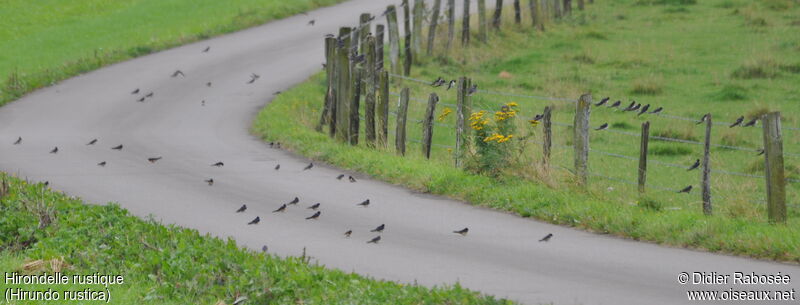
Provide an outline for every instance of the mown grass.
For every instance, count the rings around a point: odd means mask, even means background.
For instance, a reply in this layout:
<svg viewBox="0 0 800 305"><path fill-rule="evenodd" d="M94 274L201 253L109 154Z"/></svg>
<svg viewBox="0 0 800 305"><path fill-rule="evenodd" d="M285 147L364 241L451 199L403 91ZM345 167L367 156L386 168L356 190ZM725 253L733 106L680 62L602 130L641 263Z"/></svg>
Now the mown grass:
<svg viewBox="0 0 800 305"><path fill-rule="evenodd" d="M225 1L203 0L135 0L131 1L109 0L56 1L51 0L7 0L0 4L0 39L3 43L0 60L0 106L27 93L73 76L93 70L106 65L176 46L249 27L323 6L337 3L343 0L295 0L291 1L269 0L239 0Z"/></svg>
<svg viewBox="0 0 800 305"><path fill-rule="evenodd" d="M194 230L162 225L152 220L145 220L129 215L127 211L114 204L99 206L85 204L78 199L48 190L41 184L31 184L3 174L2 179L9 182L9 188L0 198L0 270L28 274L60 271L68 275L96 273L124 275L125 285L110 286L112 304L217 304L218 300L230 305L239 296L249 297L249 304L510 304L457 286L429 288L375 280L358 275L324 268L310 263L308 258L300 257L279 258L272 255L243 249L231 239L225 240L201 234ZM0 285L0 290L7 288L70 290L103 289L100 285L39 286L7 285L4 280ZM42 260L44 265L25 269L26 263ZM59 301L52 304L77 304L71 301ZM38 302L18 302L29 304Z"/></svg>
<svg viewBox="0 0 800 305"><path fill-rule="evenodd" d="M725 0L700 1L630 1L598 2L564 20L549 23L543 33L508 23L484 45L475 36L471 47L464 49L456 42L449 58L425 57L412 70L412 77L429 80L467 75L484 90L573 99L586 92L594 92L595 102L606 95L623 102L623 107L632 100L665 108L667 114L698 118L709 111L715 118L711 143L742 146L754 150L762 146L761 126L729 129L724 123L743 115L749 119L768 111L781 110L787 127L798 127L800 104L796 103L800 75L789 71L797 59L800 36L792 23L800 7L789 0L783 4ZM395 156L392 149L378 151L341 145L312 130L318 119L324 88L322 74L279 96L256 117L254 132L304 155L422 191L444 195L556 223L632 238L762 258L800 262L799 190L797 183L788 183L789 217L786 225L772 225L766 220L764 178L726 175L719 171L712 173L713 216L702 216L699 172L652 163L661 161L688 166L702 156L702 145L655 141L651 145L647 195L640 196L634 186L618 180L636 181L636 161L591 153L590 171L614 179L592 176L587 190L575 186L572 175L561 168L572 168L572 151L562 146L571 144L571 128L554 125L555 144L551 170L538 166L542 149L536 144L525 145L521 162L495 179L453 168L452 154L447 147L435 146L431 161L419 157L420 126L413 122L422 118L428 93L435 92L442 98L436 114L456 101L455 92L407 81L393 83L391 92L399 92L399 87L411 87L412 97L409 112L409 152L406 157ZM593 107L592 127L607 122L615 129L637 132L642 122L651 121L651 135L703 142L704 124ZM506 97L479 93L472 96L474 108L496 110L498 105L513 101L518 102L523 123L547 105L554 106L554 122L572 123L573 104L532 98ZM753 152L716 147L712 151L712 169L763 175L762 157ZM592 149L635 157L639 155L639 137L596 131L591 135ZM797 168L800 144L794 130L785 130L786 170ZM453 129L436 125L433 143L447 146L455 143ZM772 78L746 77L753 66L774 73ZM767 26L754 26L747 21L754 15L767 19ZM688 184L696 187L691 194L676 194ZM532 139L541 140L541 129L536 129ZM685 8L679 15L664 8ZM441 124L454 124L452 115ZM436 42L439 55L444 41ZM396 105L392 96L392 111Z"/></svg>

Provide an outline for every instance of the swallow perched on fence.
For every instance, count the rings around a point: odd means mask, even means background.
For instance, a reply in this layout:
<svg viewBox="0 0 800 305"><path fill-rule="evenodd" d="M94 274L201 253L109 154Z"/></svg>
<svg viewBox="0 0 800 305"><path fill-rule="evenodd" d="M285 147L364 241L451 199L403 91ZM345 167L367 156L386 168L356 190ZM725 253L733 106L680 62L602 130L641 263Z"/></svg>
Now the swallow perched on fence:
<svg viewBox="0 0 800 305"><path fill-rule="evenodd" d="M631 111L635 111L639 109L642 105L639 103L637 103L634 107L629 110Z"/></svg>
<svg viewBox="0 0 800 305"><path fill-rule="evenodd" d="M613 104L608 107L610 108L615 108L621 105L621 101L619 100L613 103Z"/></svg>
<svg viewBox="0 0 800 305"><path fill-rule="evenodd" d="M344 234L346 238L349 238L351 236L352 232L352 230L349 230L344 233Z"/></svg>
<svg viewBox="0 0 800 305"><path fill-rule="evenodd" d="M312 168L313 167L313 163L310 163L302 170L306 171L304 170L308 170Z"/></svg>
<svg viewBox="0 0 800 305"><path fill-rule="evenodd" d="M456 80L451 80L448 84L447 90L451 89L453 87L456 85Z"/></svg>
<svg viewBox="0 0 800 305"><path fill-rule="evenodd" d="M467 235L467 234L469 230L467 227L464 228L460 230L454 231L452 232L455 233L459 234L463 236Z"/></svg>
<svg viewBox="0 0 800 305"><path fill-rule="evenodd" d="M210 51L210 46L207 46L202 52L202 53L206 53Z"/></svg>
<svg viewBox="0 0 800 305"><path fill-rule="evenodd" d="M543 119L544 115L545 114L536 114L532 120L537 121L539 121Z"/></svg>
<svg viewBox="0 0 800 305"><path fill-rule="evenodd" d="M433 81L430 85L434 87L439 87L445 84L446 81L441 77L438 77L437 79Z"/></svg>
<svg viewBox="0 0 800 305"><path fill-rule="evenodd" d="M356 179L354 177L350 176L348 176L348 178L351 183L355 183L356 181Z"/></svg>
<svg viewBox="0 0 800 305"><path fill-rule="evenodd" d="M59 150L57 146L53 148L50 152L51 154L55 154L58 153Z"/></svg>
<svg viewBox="0 0 800 305"><path fill-rule="evenodd" d="M346 175L343 174L339 174L341 175L337 176L337 178L335 179L340 180Z"/></svg>
<svg viewBox="0 0 800 305"><path fill-rule="evenodd" d="M97 165L101 167L103 167L107 164L106 161L102 161L97 164Z"/></svg>
<svg viewBox="0 0 800 305"><path fill-rule="evenodd" d="M368 199L367 199L366 200L358 204L357 205L357 206L361 206L366 207L370 204L370 200Z"/></svg>
<svg viewBox="0 0 800 305"><path fill-rule="evenodd" d="M381 240L381 236L378 236L374 238L367 242L368 243L372 243L377 244Z"/></svg>
<svg viewBox="0 0 800 305"><path fill-rule="evenodd" d="M258 215L257 217L253 219L253 220L248 223L248 225L254 225L259 223L260 222L260 218Z"/></svg>
<svg viewBox="0 0 800 305"><path fill-rule="evenodd" d="M541 242L547 242L554 236L552 235L554 234L550 233L548 234L538 241Z"/></svg>
<svg viewBox="0 0 800 305"><path fill-rule="evenodd" d="M277 164L274 169L277 170L281 169L280 168L280 164Z"/></svg>
<svg viewBox="0 0 800 305"><path fill-rule="evenodd" d="M659 107L655 109L648 114L657 114L661 112L662 110L663 112L663 107Z"/></svg>
<svg viewBox="0 0 800 305"><path fill-rule="evenodd" d="M85 145L94 145L98 140L96 139L94 139L90 141Z"/></svg>
<svg viewBox="0 0 800 305"><path fill-rule="evenodd" d="M121 150L123 149L123 145L121 144L116 146L115 146L110 149L114 150Z"/></svg>
<svg viewBox="0 0 800 305"><path fill-rule="evenodd" d="M287 205L286 204L282 204L279 208L271 212L275 213L280 212L284 212L287 207Z"/></svg>
<svg viewBox="0 0 800 305"><path fill-rule="evenodd" d="M760 156L764 154L765 153L765 149L760 149L756 151L758 152L757 156Z"/></svg>
<svg viewBox="0 0 800 305"><path fill-rule="evenodd" d="M291 201L286 204L293 205L291 204L297 205L295 204L299 203L299 199L300 198L296 197Z"/></svg>
<svg viewBox="0 0 800 305"><path fill-rule="evenodd" d="M218 162L213 164L210 166L216 167L220 167L224 166L224 163L220 161Z"/></svg>
<svg viewBox="0 0 800 305"><path fill-rule="evenodd" d="M697 159L694 164L687 169L687 171L690 171L698 168L699 167L701 163L700 164L700 159Z"/></svg>
<svg viewBox="0 0 800 305"><path fill-rule="evenodd" d="M315 24L315 20L313 19L311 20L307 23L307 25L312 26L316 25Z"/></svg>
<svg viewBox="0 0 800 305"><path fill-rule="evenodd" d="M696 125L698 125L705 122L707 121L710 115L711 114L706 114L702 116L699 122L696 123Z"/></svg>
<svg viewBox="0 0 800 305"><path fill-rule="evenodd" d="M757 123L758 119L759 118L754 118L748 122L747 123L742 126L744 127L748 127L753 126Z"/></svg>
<svg viewBox="0 0 800 305"><path fill-rule="evenodd" d="M336 36L333 34L329 33L324 36L326 38L333 38Z"/></svg>
<svg viewBox="0 0 800 305"><path fill-rule="evenodd" d="M148 161L151 163L155 163L161 159L163 158L160 156L158 157L154 157L148 158Z"/></svg>
<svg viewBox="0 0 800 305"><path fill-rule="evenodd" d="M594 130L597 131L601 131L607 129L609 125L608 123L605 123L603 124Z"/></svg>
<svg viewBox="0 0 800 305"><path fill-rule="evenodd" d="M694 186L690 185L686 187L679 191L677 192L680 193L690 193L693 187Z"/></svg>
<svg viewBox="0 0 800 305"><path fill-rule="evenodd" d="M741 125L744 119L744 116L741 116L735 120L735 122L730 125L729 124L729 128L732 128Z"/></svg>
<svg viewBox="0 0 800 305"><path fill-rule="evenodd" d="M610 97L606 97L602 99L602 100L595 104L595 106L601 106L605 104L609 101Z"/></svg>
<svg viewBox="0 0 800 305"><path fill-rule="evenodd" d="M636 102L634 101L632 101L631 104L630 104L625 108L621 111L631 111L634 107L636 104Z"/></svg>
<svg viewBox="0 0 800 305"><path fill-rule="evenodd" d="M478 86L477 84L473 84L468 90L467 95L470 96L475 93L477 92L477 88Z"/></svg>
<svg viewBox="0 0 800 305"><path fill-rule="evenodd" d="M307 209L311 209L314 210L318 209L321 204L320 203L317 203L313 204L314 205L308 207Z"/></svg>
<svg viewBox="0 0 800 305"><path fill-rule="evenodd" d="M380 225L374 229L369 232L382 232L385 228L385 224L382 224Z"/></svg>
<svg viewBox="0 0 800 305"><path fill-rule="evenodd" d="M177 70L170 76L174 78L175 77L180 76L185 77L185 75L181 70Z"/></svg>
<svg viewBox="0 0 800 305"><path fill-rule="evenodd" d="M650 104L648 104L641 108L641 109L637 115L638 116L642 115L642 114L646 113L650 106Z"/></svg>
<svg viewBox="0 0 800 305"><path fill-rule="evenodd" d="M317 211L317 212L310 216L304 219L308 220L311 220L319 218L320 214L321 216L321 211Z"/></svg>
<svg viewBox="0 0 800 305"><path fill-rule="evenodd" d="M210 186L211 186L215 183L214 182L213 178L208 178L210 179L203 180Z"/></svg>
<svg viewBox="0 0 800 305"><path fill-rule="evenodd" d="M21 135L13 144L13 145L17 145L21 144L22 140L22 139Z"/></svg>
<svg viewBox="0 0 800 305"><path fill-rule="evenodd" d="M245 211L246 211L247 207L246 204L243 204L240 208L236 210L236 213L241 213Z"/></svg>

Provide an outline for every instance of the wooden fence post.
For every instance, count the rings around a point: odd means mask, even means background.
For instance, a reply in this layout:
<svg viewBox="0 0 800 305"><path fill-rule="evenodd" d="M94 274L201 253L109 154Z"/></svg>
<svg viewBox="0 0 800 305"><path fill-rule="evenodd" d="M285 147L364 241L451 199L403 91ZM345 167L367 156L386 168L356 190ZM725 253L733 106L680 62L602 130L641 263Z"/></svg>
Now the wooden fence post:
<svg viewBox="0 0 800 305"><path fill-rule="evenodd" d="M445 52L445 56L448 56L451 45L454 39L455 31L455 14L454 16L455 8L455 0L448 0L447 12L448 24L448 36L446 41Z"/></svg>
<svg viewBox="0 0 800 305"><path fill-rule="evenodd" d="M404 26L405 44L404 49L405 53L404 58L404 70L403 74L409 77L411 68L413 56L412 38L411 19L409 4L408 0L404 0L402 5L404 9Z"/></svg>
<svg viewBox="0 0 800 305"><path fill-rule="evenodd" d="M400 64L399 62L400 48L399 44L400 44L399 28L397 20L397 13L395 5L389 5L387 8L387 24L389 31L389 42L390 50L389 55L390 59L391 71L396 74L401 74Z"/></svg>
<svg viewBox="0 0 800 305"><path fill-rule="evenodd" d="M366 54L365 45L366 38L370 35L371 31L371 15L368 13L362 13L359 18L359 26L358 30L359 44L359 54Z"/></svg>
<svg viewBox="0 0 800 305"><path fill-rule="evenodd" d="M384 70L384 48L385 26L379 23L376 27L376 36L375 34L376 40L376 70L379 72Z"/></svg>
<svg viewBox="0 0 800 305"><path fill-rule="evenodd" d="M650 122L648 121L643 123L641 129L640 150L639 158L638 177L638 189L640 193L644 193L646 184L647 163L649 136Z"/></svg>
<svg viewBox="0 0 800 305"><path fill-rule="evenodd" d="M503 0L496 0L495 9L492 21L492 26L495 30L499 30L501 25L502 13L503 4Z"/></svg>
<svg viewBox="0 0 800 305"><path fill-rule="evenodd" d="M562 17L561 0L552 0L554 14L555 19L559 19Z"/></svg>
<svg viewBox="0 0 800 305"><path fill-rule="evenodd" d="M573 143L574 147L574 161L575 171L580 185L586 185L588 174L589 133L590 107L592 103L592 99L591 94L588 93L581 96L576 104L576 112L573 127L574 125L574 139Z"/></svg>
<svg viewBox="0 0 800 305"><path fill-rule="evenodd" d="M435 93L430 93L429 99L423 124L422 152L426 159L430 159L430 155L432 142L433 132L433 123L436 105L439 99Z"/></svg>
<svg viewBox="0 0 800 305"><path fill-rule="evenodd" d="M415 61L419 62L419 58L418 55L423 53L421 52L422 38L422 34L424 11L424 0L414 0L413 15L412 44L413 52Z"/></svg>
<svg viewBox="0 0 800 305"><path fill-rule="evenodd" d="M336 84L336 125L335 129L336 135L336 139L343 143L349 140L349 109L351 101L349 98L349 89L351 82L350 60L349 59L351 44L350 35L351 29L347 27L340 28L339 37L341 44L337 51L337 57L335 65L336 69L336 76L335 80Z"/></svg>
<svg viewBox="0 0 800 305"><path fill-rule="evenodd" d="M712 117L710 113L705 115L707 116L705 133L704 148L702 178L702 191L703 211L705 215L711 215L712 213L711 191L710 182L710 174L711 170L710 161L711 137L712 121Z"/></svg>
<svg viewBox="0 0 800 305"><path fill-rule="evenodd" d="M488 26L486 16L486 7L485 0L477 0L478 14L479 22L478 26L479 30L479 36L480 40L484 43L488 41Z"/></svg>
<svg viewBox="0 0 800 305"><path fill-rule="evenodd" d="M440 12L441 0L435 0L431 17L428 37L427 48L427 55L432 55L434 47L436 29L438 22Z"/></svg>
<svg viewBox="0 0 800 305"><path fill-rule="evenodd" d="M543 164L545 169L549 169L549 165L551 153L552 145L552 124L551 117L552 107L547 105L544 109L543 118Z"/></svg>
<svg viewBox="0 0 800 305"><path fill-rule="evenodd" d="M332 37L325 38L325 55L326 61L325 66L327 89L324 97L322 110L319 123L316 127L317 132L322 132L324 126L328 124L334 110L332 109L333 93L333 74L334 64L333 64L335 55L336 39Z"/></svg>
<svg viewBox="0 0 800 305"><path fill-rule="evenodd" d="M469 123L467 119L470 115L469 102L468 104L470 81L468 78L461 76L458 80L457 86L456 123L456 141L454 158L456 167L461 167L463 164L463 157L465 153L468 141Z"/></svg>
<svg viewBox="0 0 800 305"><path fill-rule="evenodd" d="M364 83L366 93L365 98L364 117L365 115L365 135L366 145L369 147L375 147L376 136L375 131L375 109L377 82L377 76L376 63L377 59L375 47L375 37L370 35L366 39L365 43L366 47L366 54L365 52L366 61Z"/></svg>
<svg viewBox="0 0 800 305"><path fill-rule="evenodd" d="M381 148L386 148L388 145L388 133L389 101L389 85L390 79L387 71L383 70L380 75L380 91L379 98L377 102L378 120L378 142Z"/></svg>
<svg viewBox="0 0 800 305"><path fill-rule="evenodd" d="M520 24L521 22L521 11L520 0L514 0L514 4L513 2L515 13L514 11L515 21L516 24Z"/></svg>
<svg viewBox="0 0 800 305"><path fill-rule="evenodd" d="M396 131L395 144L397 153L401 155L405 155L406 141L406 127L407 115L409 96L409 88L404 88L401 90L400 101L398 108L396 127Z"/></svg>
<svg viewBox="0 0 800 305"><path fill-rule="evenodd" d="M466 46L469 44L470 36L470 0L464 0L464 4L462 20L462 36L461 38L462 46Z"/></svg>
<svg viewBox="0 0 800 305"><path fill-rule="evenodd" d="M542 23L541 16L539 16L539 0L530 0L529 3L529 7L531 18L531 23L532 27L542 30Z"/></svg>
<svg viewBox="0 0 800 305"><path fill-rule="evenodd" d="M357 145L359 140L359 136L360 118L359 114L361 93L363 81L364 68L358 68L355 63L351 62L353 73L353 77L351 81L350 89L351 103L349 109L350 118L349 119L349 143L352 145Z"/></svg>
<svg viewBox="0 0 800 305"><path fill-rule="evenodd" d="M565 16L570 15L572 10L571 6L572 2L571 0L563 0L563 15Z"/></svg>
<svg viewBox="0 0 800 305"><path fill-rule="evenodd" d="M584 0L579 0L577 1L578 9L582 11L583 9L584 11Z"/></svg>
<svg viewBox="0 0 800 305"><path fill-rule="evenodd" d="M767 206L768 216L770 223L785 223L787 213L785 199L785 184L784 169L783 144L781 130L781 117L779 112L773 112L767 114L762 117L765 163L765 169L767 192Z"/></svg>

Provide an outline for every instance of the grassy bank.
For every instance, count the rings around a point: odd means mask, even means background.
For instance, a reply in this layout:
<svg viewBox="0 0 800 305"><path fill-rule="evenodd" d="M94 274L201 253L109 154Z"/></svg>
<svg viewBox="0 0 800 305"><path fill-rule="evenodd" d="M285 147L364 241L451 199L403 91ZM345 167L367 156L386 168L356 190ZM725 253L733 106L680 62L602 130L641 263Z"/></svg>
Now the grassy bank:
<svg viewBox="0 0 800 305"><path fill-rule="evenodd" d="M300 0L290 1L268 0L197 1L185 0L136 0L132 1L112 0L53 1L49 0L11 0L0 3L0 41L4 42L0 57L0 106L34 90L91 70L110 64L176 46L249 27L323 6L338 3L342 0Z"/></svg>
<svg viewBox="0 0 800 305"><path fill-rule="evenodd" d="M375 280L310 264L302 257L278 258L268 254L241 249L234 241L201 235L193 230L164 225L134 217L115 205L97 206L84 204L80 200L47 190L42 184L31 184L4 176L10 182L8 190L0 199L0 259L0 271L30 274L61 271L68 275L98 273L124 275L124 284L109 286L112 304L215 304L220 301L230 304L240 296L249 297L247 304L440 304L448 303L469 304L507 304L459 287L429 288ZM6 285L4 281L0 289L21 287L27 290L52 288L56 290L102 290L101 285L58 285L40 286ZM76 304L66 301L53 304Z"/></svg>
<svg viewBox="0 0 800 305"><path fill-rule="evenodd" d="M447 146L455 143L453 132L454 114L442 119L434 132L434 150L432 160L421 159L418 144L409 141L408 157L397 157L392 150L379 151L339 144L312 129L318 120L324 88L323 74L279 96L259 114L252 129L268 141L281 141L284 146L306 156L365 173L424 192L439 194L555 223L664 244L776 260L800 262L799 184L788 184L789 219L786 225L770 225L766 219L762 158L752 151L715 147L712 151L712 181L714 216L702 215L698 171L685 170L703 154L701 145L652 140L648 173L649 192L641 197L634 186L619 181L636 181L639 124L651 120L651 134L691 141L702 141L702 126L664 116L644 115L601 107L592 108L592 127L608 123L613 131L633 133L594 132L591 136L592 149L635 158L631 160L593 152L590 157L590 171L612 178L591 177L588 189L576 188L571 174L557 166L571 168L572 153L569 127L554 126L554 168L547 171L536 165L541 157L541 126L527 129L526 122L548 104L554 107L554 122L572 123L573 104L533 97L538 96L573 99L585 92L593 92L596 101L607 95L627 105L631 100L663 107L665 114L698 119L703 113L712 112L717 123L712 134L713 143L755 150L761 147L761 127L729 128L723 124L744 115L748 120L768 111L782 110L786 127L798 127L797 85L800 81L797 57L800 52L799 7L794 1L743 1L721 0L696 2L632 1L599 2L567 19L547 24L545 33L507 23L484 44L474 37L472 47L452 49L450 58L425 57L411 70L414 78L431 81L441 76L449 80L466 74L484 90L526 95L511 97L479 92L473 96L474 109L497 111L500 104L518 102L518 137L533 140L520 144L519 156L495 177L452 168L453 157ZM390 91L399 93L399 87L411 87L408 133L411 140L421 139L421 128L413 121L422 119L428 94L435 91L441 99L436 116L455 103L455 92L414 82L396 80ZM785 129L786 168L788 176L797 179L800 145L792 130ZM675 191L692 184L696 190L686 195ZM397 106L392 96L391 111ZM665 162L679 167L662 166Z"/></svg>

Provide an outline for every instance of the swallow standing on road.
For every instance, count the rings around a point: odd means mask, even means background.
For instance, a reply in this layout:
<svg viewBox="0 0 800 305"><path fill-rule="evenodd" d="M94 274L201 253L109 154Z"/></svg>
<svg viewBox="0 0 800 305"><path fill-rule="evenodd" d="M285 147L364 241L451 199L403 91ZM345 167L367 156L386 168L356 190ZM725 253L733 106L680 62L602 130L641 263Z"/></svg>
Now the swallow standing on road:
<svg viewBox="0 0 800 305"><path fill-rule="evenodd" d="M296 205L298 202L299 204L299 199L300 198L296 197L291 201L287 203L291 205L293 204Z"/></svg>
<svg viewBox="0 0 800 305"><path fill-rule="evenodd" d="M284 204L282 205L277 209L271 212L275 213L280 212L284 212L287 207L287 206L288 205Z"/></svg>
<svg viewBox="0 0 800 305"><path fill-rule="evenodd" d="M380 225L374 229L369 232L379 232L379 233L383 231L385 228L385 224L382 224Z"/></svg>
<svg viewBox="0 0 800 305"><path fill-rule="evenodd" d="M595 104L595 106L601 106L605 104L609 101L610 98L608 97L603 98L602 100Z"/></svg>
<svg viewBox="0 0 800 305"><path fill-rule="evenodd" d="M240 208L236 210L236 213L241 213L245 211L246 211L247 207L246 204L243 204Z"/></svg>
<svg viewBox="0 0 800 305"><path fill-rule="evenodd" d="M349 238L351 236L352 232L352 230L349 230L344 233L344 234L346 238Z"/></svg>
<svg viewBox="0 0 800 305"><path fill-rule="evenodd" d="M283 92L281 91L276 91L272 94L275 95L279 95ZM278 142L278 148L280 148L280 144Z"/></svg>
<svg viewBox="0 0 800 305"><path fill-rule="evenodd" d="M142 97L138 99L137 102L144 102L146 98L147 97Z"/></svg>
<svg viewBox="0 0 800 305"><path fill-rule="evenodd" d="M594 130L597 131L601 131L607 129L609 125L607 124L609 123L605 123L603 124Z"/></svg>
<svg viewBox="0 0 800 305"><path fill-rule="evenodd" d="M97 144L95 143L99 140L96 139L94 139L90 141L85 145L92 145Z"/></svg>
<svg viewBox="0 0 800 305"><path fill-rule="evenodd" d="M312 26L316 25L315 24L315 20L313 19L309 21L307 25Z"/></svg>
<svg viewBox="0 0 800 305"><path fill-rule="evenodd" d="M259 223L260 222L260 218L258 215L257 217L248 223L248 225L254 225Z"/></svg>
<svg viewBox="0 0 800 305"><path fill-rule="evenodd" d="M247 84L251 84L255 82L257 78L251 77L251 78L247 83Z"/></svg>
<svg viewBox="0 0 800 305"><path fill-rule="evenodd" d="M99 162L97 165L101 167L103 167L107 164L106 161L101 161L103 162Z"/></svg>
<svg viewBox="0 0 800 305"><path fill-rule="evenodd" d="M154 157L148 158L148 161L151 163L155 163L161 159L163 158L160 156L158 157Z"/></svg>
<svg viewBox="0 0 800 305"><path fill-rule="evenodd" d="M751 120L750 121L743 125L743 127L748 127L753 126L757 123L758 119L759 118L755 118Z"/></svg>
<svg viewBox="0 0 800 305"><path fill-rule="evenodd" d="M661 112L662 110L663 112L663 107L659 107L649 113L650 114L657 114Z"/></svg>
<svg viewBox="0 0 800 305"><path fill-rule="evenodd" d="M274 169L277 170L281 169L280 168L280 164L277 164Z"/></svg>
<svg viewBox="0 0 800 305"><path fill-rule="evenodd" d="M174 78L175 77L180 76L185 77L184 73L180 70L177 70L170 76Z"/></svg>
<svg viewBox="0 0 800 305"><path fill-rule="evenodd" d="M620 100L617 101L608 107L611 108L615 108L619 106L620 106L621 102Z"/></svg>
<svg viewBox="0 0 800 305"><path fill-rule="evenodd" d="M212 82L207 82L206 85L207 87L211 87L212 86Z"/></svg>
<svg viewBox="0 0 800 305"><path fill-rule="evenodd" d="M361 206L366 207L370 204L370 200L368 199L367 199L366 200L358 204L357 205L357 206Z"/></svg>
<svg viewBox="0 0 800 305"><path fill-rule="evenodd" d="M340 180L346 175L343 174L339 174L341 175L337 176L337 178L335 179Z"/></svg>
<svg viewBox="0 0 800 305"><path fill-rule="evenodd" d="M224 165L224 163L220 161L220 162L215 163L210 166L219 167L225 166Z"/></svg>
<svg viewBox="0 0 800 305"><path fill-rule="evenodd" d="M201 52L206 53L210 51L210 46L208 46Z"/></svg>
<svg viewBox="0 0 800 305"><path fill-rule="evenodd" d="M477 92L477 88L478 86L477 84L473 84L468 90L467 95L470 96L475 93Z"/></svg>
<svg viewBox="0 0 800 305"><path fill-rule="evenodd" d="M114 150L121 150L123 149L123 145L121 143L120 145L112 147L111 149Z"/></svg>
<svg viewBox="0 0 800 305"><path fill-rule="evenodd" d="M149 98L154 96L154 93L152 92L150 92L144 96L147 98Z"/></svg>
<svg viewBox="0 0 800 305"><path fill-rule="evenodd" d="M448 84L447 90L451 89L453 87L456 85L456 80L451 80Z"/></svg>
<svg viewBox="0 0 800 305"><path fill-rule="evenodd" d="M206 102L207 101L203 100L201 102L201 106L205 106Z"/></svg>
<svg viewBox="0 0 800 305"><path fill-rule="evenodd" d="M680 193L690 193L693 187L693 186L689 185L691 186L688 186L677 192Z"/></svg>
<svg viewBox="0 0 800 305"><path fill-rule="evenodd" d="M700 164L700 159L697 159L694 164L687 169L687 171L690 171L698 168L699 167L701 163Z"/></svg>
<svg viewBox="0 0 800 305"><path fill-rule="evenodd" d="M262 250L263 253L265 253L269 250L268 249L267 245L263 245L261 250Z"/></svg>
<svg viewBox="0 0 800 305"><path fill-rule="evenodd" d="M708 118L709 118L710 114L706 114L702 116L699 122L696 123L696 125L698 125L705 122Z"/></svg>
<svg viewBox="0 0 800 305"><path fill-rule="evenodd" d="M445 81L442 77L438 77L437 79L433 81L430 85L434 87L438 87L444 85Z"/></svg>
<svg viewBox="0 0 800 305"><path fill-rule="evenodd" d="M309 163L309 165L308 165L303 169L304 171L307 170L311 169L313 167L313 163Z"/></svg>
<svg viewBox="0 0 800 305"><path fill-rule="evenodd" d="M251 78L257 79L261 78L259 77L261 76L255 73L251 73Z"/></svg>
<svg viewBox="0 0 800 305"><path fill-rule="evenodd" d="M735 122L730 125L729 124L729 128L732 128L741 125L744 119L744 116L741 116L735 120Z"/></svg>
<svg viewBox="0 0 800 305"><path fill-rule="evenodd" d="M138 88L134 90L130 93L133 94L138 94L140 91L140 89Z"/></svg>
<svg viewBox="0 0 800 305"><path fill-rule="evenodd" d="M17 145L21 144L22 140L21 135L13 144L13 145Z"/></svg>
<svg viewBox="0 0 800 305"><path fill-rule="evenodd" d="M637 115L638 116L642 115L642 114L646 113L650 106L650 104L648 104L641 108L641 109Z"/></svg>
<svg viewBox="0 0 800 305"><path fill-rule="evenodd" d="M381 240L381 236L378 236L374 238L367 242L368 243L372 243L376 244Z"/></svg>
<svg viewBox="0 0 800 305"><path fill-rule="evenodd" d="M306 218L306 220L311 220L316 219L321 215L321 211L317 211L317 212L313 214L313 215Z"/></svg>
<svg viewBox="0 0 800 305"><path fill-rule="evenodd" d="M461 229L462 230L453 231L453 233L461 234L463 236L467 235L467 234L469 230L466 226L465 228Z"/></svg>
<svg viewBox="0 0 800 305"><path fill-rule="evenodd" d="M348 178L351 183L355 183L356 181L356 179L354 177L350 176L348 176Z"/></svg>
<svg viewBox="0 0 800 305"><path fill-rule="evenodd" d="M214 182L213 178L208 178L210 179L203 180L210 186L211 186L215 183Z"/></svg>
<svg viewBox="0 0 800 305"><path fill-rule="evenodd" d="M59 150L57 146L53 148L50 152L51 154L55 154L58 153Z"/></svg>
<svg viewBox="0 0 800 305"><path fill-rule="evenodd" d="M307 209L311 209L314 210L318 209L321 204L320 203L317 203L313 204L314 205L308 207Z"/></svg>
<svg viewBox="0 0 800 305"><path fill-rule="evenodd" d="M552 235L554 234L550 233L548 234L538 241L541 242L547 242L554 236Z"/></svg>

